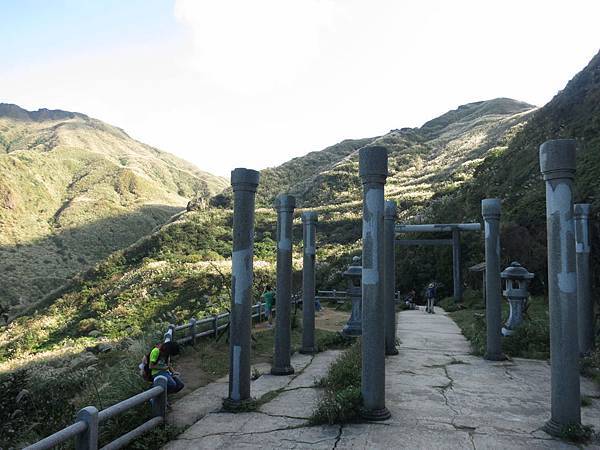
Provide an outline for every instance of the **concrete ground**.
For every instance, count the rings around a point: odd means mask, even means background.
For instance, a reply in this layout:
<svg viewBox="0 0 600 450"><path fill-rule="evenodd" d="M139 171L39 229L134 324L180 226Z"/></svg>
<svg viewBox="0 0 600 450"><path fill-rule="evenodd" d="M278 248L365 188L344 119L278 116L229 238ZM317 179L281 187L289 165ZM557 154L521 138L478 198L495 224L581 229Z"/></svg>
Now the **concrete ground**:
<svg viewBox="0 0 600 450"><path fill-rule="evenodd" d="M252 382L253 395L257 398L272 391L274 397L255 412L238 414L220 411L221 399L227 395L227 378L199 389L176 403L171 414L171 422L182 425L192 425L164 449L272 448L457 449L564 449L578 447L552 438L540 429L549 417L550 371L548 362L522 359L502 362L489 362L471 355L469 345L457 326L441 309L433 316L420 311L403 311L398 317L399 355L386 358L386 399L393 418L383 422L309 427L307 420L319 398L320 390L313 386L315 380L323 376L339 352L329 351L314 356L294 355L293 362L297 374L277 378L266 373ZM587 379L581 378L581 394L592 398L592 405L582 408L583 423L600 427L600 390ZM598 440L585 448L600 448ZM268 366L264 365L257 370L268 373Z"/></svg>

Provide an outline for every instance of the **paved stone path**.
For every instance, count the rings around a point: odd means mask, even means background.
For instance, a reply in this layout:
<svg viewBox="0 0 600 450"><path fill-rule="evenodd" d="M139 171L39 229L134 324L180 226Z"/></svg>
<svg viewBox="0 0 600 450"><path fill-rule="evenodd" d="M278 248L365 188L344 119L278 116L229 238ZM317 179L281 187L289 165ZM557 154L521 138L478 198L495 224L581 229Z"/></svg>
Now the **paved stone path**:
<svg viewBox="0 0 600 450"><path fill-rule="evenodd" d="M194 424L164 449L274 448L449 449L564 449L577 447L551 438L540 429L549 416L550 369L547 362L521 359L503 362L489 362L471 355L469 345L454 322L439 309L436 315L428 315L421 311L405 311L398 315L398 336L402 342L399 355L386 358L386 385L387 405L393 416L386 422L309 427L307 421L320 395L319 389L313 386L314 381L324 375L339 352L329 351L314 356L294 355L292 362L296 370L296 375L281 377L263 375L252 383L253 396L258 398L271 391L274 398L255 412L239 414L220 412L221 399L227 395L227 378L199 389L174 405L171 420L178 424ZM588 380L582 378L582 394L593 397L593 406L582 408L583 422L600 428L600 391ZM600 449L600 441L586 447ZM268 365L258 368L268 373Z"/></svg>

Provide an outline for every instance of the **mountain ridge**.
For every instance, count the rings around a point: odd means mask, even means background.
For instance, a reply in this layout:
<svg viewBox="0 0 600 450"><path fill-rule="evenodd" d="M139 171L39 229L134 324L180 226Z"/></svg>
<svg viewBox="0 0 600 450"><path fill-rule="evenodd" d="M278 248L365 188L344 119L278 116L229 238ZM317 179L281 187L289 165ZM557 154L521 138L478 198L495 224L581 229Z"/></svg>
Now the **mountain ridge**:
<svg viewBox="0 0 600 450"><path fill-rule="evenodd" d="M0 305L25 306L43 297L45 292L54 290L76 273L92 265L117 249L125 247L169 220L172 215L185 209L190 198L198 197L206 199L222 190L227 184L223 178L214 176L173 155L132 139L125 131L83 114L60 110L41 109L32 112L11 104L0 104L0 283L7 287L0 292Z"/></svg>

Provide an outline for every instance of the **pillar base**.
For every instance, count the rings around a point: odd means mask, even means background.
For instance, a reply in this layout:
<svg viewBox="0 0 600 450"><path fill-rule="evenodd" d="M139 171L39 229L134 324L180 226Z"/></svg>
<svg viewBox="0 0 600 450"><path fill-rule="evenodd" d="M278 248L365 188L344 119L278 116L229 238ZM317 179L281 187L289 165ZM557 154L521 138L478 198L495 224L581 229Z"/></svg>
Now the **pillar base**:
<svg viewBox="0 0 600 450"><path fill-rule="evenodd" d="M347 325L342 329L341 334L346 337L357 337L362 335L362 329L359 327L352 327Z"/></svg>
<svg viewBox="0 0 600 450"><path fill-rule="evenodd" d="M512 335L515 332L513 331L515 330L511 329L505 327L502 327L501 332L504 337Z"/></svg>
<svg viewBox="0 0 600 450"><path fill-rule="evenodd" d="M508 359L504 354L500 353L494 353L494 354L486 352L483 357L485 360L494 361L504 361Z"/></svg>
<svg viewBox="0 0 600 450"><path fill-rule="evenodd" d="M229 397L224 399L223 400L222 405L224 410L235 413L240 412L247 412L245 411L253 410L256 405L256 400L252 398L245 399L239 400L235 400Z"/></svg>
<svg viewBox="0 0 600 450"><path fill-rule="evenodd" d="M378 409L368 409L364 407L360 407L360 415L363 419L371 421L383 421L389 419L391 415L390 411L385 407Z"/></svg>
<svg viewBox="0 0 600 450"><path fill-rule="evenodd" d="M299 353L304 354L313 354L318 353L318 348L315 346L311 347L302 347L299 351Z"/></svg>
<svg viewBox="0 0 600 450"><path fill-rule="evenodd" d="M386 349L385 354L387 356L398 355L399 353L398 349L395 347L394 346L391 350Z"/></svg>
<svg viewBox="0 0 600 450"><path fill-rule="evenodd" d="M563 426L557 422L556 423L553 419L549 419L542 428L546 433L552 436L559 437L561 437L562 433L561 434Z"/></svg>
<svg viewBox="0 0 600 450"><path fill-rule="evenodd" d="M271 375L279 376L290 375L294 373L294 368L290 366L286 366L288 367L272 367L270 371Z"/></svg>

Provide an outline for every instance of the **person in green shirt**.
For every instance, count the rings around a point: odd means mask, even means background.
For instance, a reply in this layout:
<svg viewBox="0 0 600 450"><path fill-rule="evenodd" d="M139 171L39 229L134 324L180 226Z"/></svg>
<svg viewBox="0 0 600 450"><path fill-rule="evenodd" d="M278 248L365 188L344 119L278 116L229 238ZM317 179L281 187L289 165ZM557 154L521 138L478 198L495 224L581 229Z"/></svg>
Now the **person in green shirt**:
<svg viewBox="0 0 600 450"><path fill-rule="evenodd" d="M265 303L265 314L268 320L268 326L272 328L272 309L275 302L275 294L270 285L267 285L264 292L261 296Z"/></svg>
<svg viewBox="0 0 600 450"><path fill-rule="evenodd" d="M165 342L152 349L150 353L148 366L151 372L152 378L161 375L167 379L167 392L170 394L178 392L184 387L184 384L179 377L179 373L174 371L171 365L171 356L176 356L179 352L179 346L176 342L168 341L170 342Z"/></svg>

